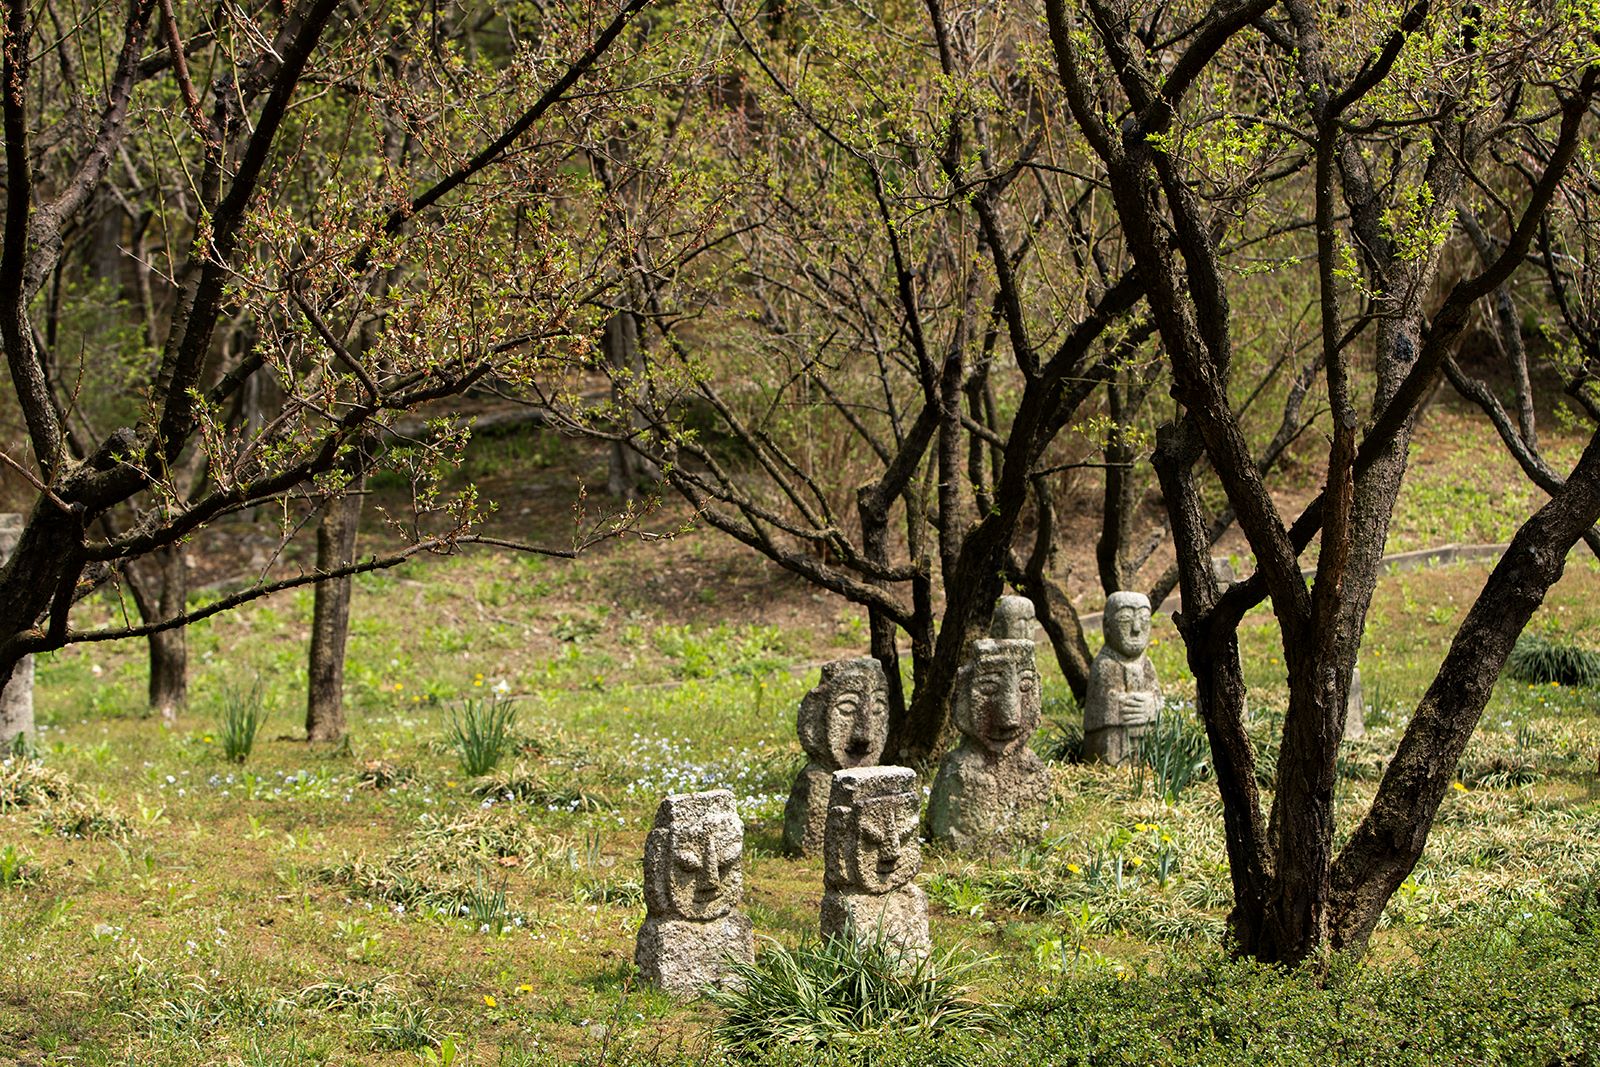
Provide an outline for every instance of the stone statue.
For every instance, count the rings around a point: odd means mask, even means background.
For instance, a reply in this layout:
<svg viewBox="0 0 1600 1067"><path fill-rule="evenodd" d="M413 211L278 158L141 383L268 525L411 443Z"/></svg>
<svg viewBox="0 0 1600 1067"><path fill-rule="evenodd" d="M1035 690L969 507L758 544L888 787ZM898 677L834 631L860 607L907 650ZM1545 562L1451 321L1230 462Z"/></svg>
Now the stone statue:
<svg viewBox="0 0 1600 1067"><path fill-rule="evenodd" d="M1033 641L1036 624L1035 607L1031 599L1022 596L1008 595L1000 598L995 607L991 622L990 637L997 639L1012 639Z"/></svg>
<svg viewBox="0 0 1600 1067"><path fill-rule="evenodd" d="M815 855L822 853L832 776L838 770L878 764L887 738L888 718L887 678L880 662L870 657L833 661L822 666L820 683L802 699L797 716L798 735L809 761L794 783L784 811L784 848L790 854Z"/></svg>
<svg viewBox="0 0 1600 1067"><path fill-rule="evenodd" d="M743 825L735 809L733 794L725 789L706 792L670 795L661 803L645 843L644 881L647 916L637 935L635 961L643 978L672 994L687 997L726 980L730 962L752 962L755 954L752 922L737 909L743 898Z"/></svg>
<svg viewBox="0 0 1600 1067"><path fill-rule="evenodd" d="M971 661L958 671L952 718L963 736L962 744L944 758L934 783L929 803L930 837L962 851L994 851L1017 837L1030 836L1051 790L1051 777L1042 760L1027 745L1041 718L1040 679L1036 668L1034 642L1023 639L980 639L973 644Z"/></svg>
<svg viewBox="0 0 1600 1067"><path fill-rule="evenodd" d="M1153 724L1162 699L1153 665L1146 654L1151 634L1151 608L1146 595L1121 590L1108 597L1103 617L1104 645L1092 663L1084 715L1084 758L1120 765L1135 755L1135 741Z"/></svg>
<svg viewBox="0 0 1600 1067"><path fill-rule="evenodd" d="M0 691L0 745L8 750L14 738L20 734L32 734L34 725L33 693L34 679L34 660L31 655L22 658L16 665L9 680ZM24 526L24 516L14 513L2 513L0 517L0 565L4 565L18 545Z"/></svg>
<svg viewBox="0 0 1600 1067"><path fill-rule="evenodd" d="M820 932L824 938L849 935L866 944L882 939L887 947L907 958L925 957L930 949L926 897L913 880L920 868L919 809L914 772L904 767L872 767L842 770L833 774L825 840L825 891L821 906Z"/></svg>

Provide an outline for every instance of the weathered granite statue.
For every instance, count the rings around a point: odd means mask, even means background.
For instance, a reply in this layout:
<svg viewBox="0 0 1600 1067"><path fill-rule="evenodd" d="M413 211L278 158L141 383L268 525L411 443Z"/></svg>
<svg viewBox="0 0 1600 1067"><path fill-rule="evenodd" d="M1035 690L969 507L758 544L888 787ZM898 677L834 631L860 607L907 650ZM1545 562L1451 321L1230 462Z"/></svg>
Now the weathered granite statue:
<svg viewBox="0 0 1600 1067"><path fill-rule="evenodd" d="M909 768L891 766L842 770L833 774L825 844L825 892L822 900L820 926L823 938L849 935L864 943L881 940L907 958L925 957L930 949L926 897L913 880L920 868L919 809L915 775Z"/></svg>
<svg viewBox="0 0 1600 1067"><path fill-rule="evenodd" d="M0 744L8 748L18 734L32 734L34 725L33 695L34 675L34 661L32 656L26 656L18 662L9 680L0 691ZM24 516L14 513L2 513L0 517L0 565L4 564L16 548L23 530Z"/></svg>
<svg viewBox="0 0 1600 1067"><path fill-rule="evenodd" d="M797 714L797 734L810 761L797 777L785 807L784 848L792 854L815 855L822 853L833 772L843 769L876 765L882 757L888 726L887 678L880 662L870 657L833 661L822 666L820 683L803 698Z"/></svg>
<svg viewBox="0 0 1600 1067"><path fill-rule="evenodd" d="M1364 704L1359 667L1353 667L1346 705L1346 715L1343 732L1343 739L1352 740L1364 737L1366 732L1364 718Z"/></svg>
<svg viewBox="0 0 1600 1067"><path fill-rule="evenodd" d="M1033 641L1021 639L980 639L973 644L972 659L958 671L952 718L963 736L962 744L944 758L934 783L929 803L930 837L962 851L993 851L1018 838L1031 836L1051 789L1051 778L1042 760L1027 745L1041 718L1040 683Z"/></svg>
<svg viewBox="0 0 1600 1067"><path fill-rule="evenodd" d="M725 789L706 792L670 795L661 803L645 844L644 881L647 916L637 936L635 959L642 978L677 996L695 996L707 986L725 982L730 961L751 962L755 956L752 922L737 909L743 898L743 825L736 812L733 794Z"/></svg>
<svg viewBox="0 0 1600 1067"><path fill-rule="evenodd" d="M1000 598L995 607L991 622L990 637L997 639L1013 639L1033 641L1036 624L1036 611L1032 600L1024 596L1008 595Z"/></svg>
<svg viewBox="0 0 1600 1067"><path fill-rule="evenodd" d="M1084 758L1120 765L1134 756L1136 740L1153 724L1162 699L1154 668L1146 653L1151 637L1151 608L1146 595L1121 590L1107 598L1102 625L1105 641L1091 667L1084 717Z"/></svg>

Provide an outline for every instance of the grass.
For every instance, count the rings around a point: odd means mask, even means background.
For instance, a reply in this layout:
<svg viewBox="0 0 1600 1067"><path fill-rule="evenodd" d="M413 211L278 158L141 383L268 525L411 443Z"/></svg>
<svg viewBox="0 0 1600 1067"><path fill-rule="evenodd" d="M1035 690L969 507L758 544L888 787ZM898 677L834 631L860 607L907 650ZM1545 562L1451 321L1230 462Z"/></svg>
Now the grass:
<svg viewBox="0 0 1600 1067"><path fill-rule="evenodd" d="M882 941L860 941L849 937L803 942L792 951L780 944L770 944L755 963L736 965L732 987L707 994L724 1011L714 1030L717 1038L728 1050L759 1053L777 1044L808 1051L852 1045L869 1051L887 1036L923 1038L955 1033L981 1033L993 1030L1000 1020L999 1008L970 999L962 980L983 962L963 957L954 949L910 964Z"/></svg>
<svg viewBox="0 0 1600 1067"><path fill-rule="evenodd" d="M511 747L516 721L516 708L512 702L498 697L476 699L470 698L462 700L460 710L451 716L447 736L463 773L470 777L481 777L493 771Z"/></svg>
<svg viewBox="0 0 1600 1067"><path fill-rule="evenodd" d="M641 846L662 793L727 785L745 818L747 908L764 937L763 967L813 950L821 862L779 856L782 803L801 761L792 715L816 671L799 666L857 651L865 638L804 590L770 577L758 588L734 564L719 585L713 563L686 576L683 545L597 555L572 566L489 555L429 561L358 579L348 674L349 751L316 749L258 728L247 762L235 763L207 705L167 726L143 713L144 648L88 645L39 658L39 758L0 762L0 937L9 970L0 1008L0 1059L42 1064L407 1064L443 1058L447 1039L469 1065L571 1062L721 1063L731 1054L712 1034L723 1010L675 1003L635 984L630 961L642 905ZM874 1063L950 1063L1049 1050L1062 1061L1203 1062L1203 1038L1243 1063L1276 1041L1283 1062L1420 1061L1361 1031L1348 1059L1328 1050L1321 1021L1342 1013L1426 1034L1425 1049L1441 1048L1451 1013L1470 1010L1520 1035L1486 989L1515 987L1549 1039L1508 1038L1501 1054L1458 1040L1484 1063L1570 1051L1587 1017L1554 1018L1561 966L1585 965L1581 942L1517 917L1562 915L1564 885L1600 867L1600 694L1585 687L1503 679L1463 760L1424 858L1386 913L1370 967L1325 993L1236 967L1214 950L1231 900L1218 800L1177 730L1160 772L1059 763L1045 842L980 864L929 849L924 869L935 947L966 945L980 962L961 975L959 997L1001 1012L1001 1026L982 1037L885 1035ZM1397 575L1380 583L1360 664L1372 707L1368 738L1342 750L1337 813L1345 833L1369 802L1388 754L1487 568L1476 563ZM209 619L191 633L192 690L202 698L260 678L263 703L284 708L302 699L309 593ZM1600 570L1577 555L1529 630L1555 643L1594 647L1600 637ZM1269 738L1286 697L1276 627L1257 613L1240 633L1255 736ZM498 687L517 713L493 771L464 774L450 726L462 700L493 704ZM1059 730L1037 744L1071 756L1074 712L1048 654L1041 661ZM1151 653L1169 693L1188 685L1181 643L1162 617ZM1291 1040L1295 1018L1315 1021L1303 1046ZM640 572L659 565L664 577L641 593Z"/></svg>
<svg viewBox="0 0 1600 1067"><path fill-rule="evenodd" d="M1506 663L1505 672L1509 678L1532 684L1555 684L1593 687L1600 686L1600 653L1568 644L1556 643L1536 633L1524 633L1518 639Z"/></svg>
<svg viewBox="0 0 1600 1067"><path fill-rule="evenodd" d="M217 730L225 759L241 765L248 758L254 747L257 736L269 716L261 681L258 677L245 689L229 693L224 697L218 716Z"/></svg>

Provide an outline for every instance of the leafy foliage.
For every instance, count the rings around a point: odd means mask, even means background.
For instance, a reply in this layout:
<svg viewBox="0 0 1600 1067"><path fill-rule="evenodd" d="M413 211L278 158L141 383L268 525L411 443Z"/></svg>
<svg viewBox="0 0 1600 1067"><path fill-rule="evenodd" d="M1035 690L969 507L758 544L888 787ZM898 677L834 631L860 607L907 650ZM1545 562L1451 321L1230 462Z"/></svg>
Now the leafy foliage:
<svg viewBox="0 0 1600 1067"><path fill-rule="evenodd" d="M1180 708L1168 704L1160 710L1154 723L1138 741L1136 759L1141 770L1149 768L1157 794L1170 802L1175 802L1188 786L1209 774L1210 754L1209 744L1204 728Z"/></svg>
<svg viewBox="0 0 1600 1067"><path fill-rule="evenodd" d="M513 744L516 716L515 706L508 700L496 696L482 699L465 699L459 712L453 715L447 728L447 737L456 754L463 773L478 778L492 772Z"/></svg>
<svg viewBox="0 0 1600 1067"><path fill-rule="evenodd" d="M1600 652L1569 645L1554 643L1536 634L1523 633L1518 639L1506 663L1506 673L1512 678L1533 684L1578 685L1588 687L1600 686Z"/></svg>
<svg viewBox="0 0 1600 1067"><path fill-rule="evenodd" d="M233 763L244 763L251 753L260 730L269 716L262 683L258 677L247 690L227 693L223 699L218 717L218 730L225 757Z"/></svg>
<svg viewBox="0 0 1600 1067"><path fill-rule="evenodd" d="M726 1013L715 1029L718 1039L731 1050L759 1050L773 1045L812 1049L850 1047L866 1049L887 1035L903 1036L986 1031L998 1024L996 1009L968 1000L961 980L982 962L962 959L953 951L911 962L880 940L864 942L845 937L805 943L792 951L774 943L768 946L755 963L736 966L729 987L707 993Z"/></svg>

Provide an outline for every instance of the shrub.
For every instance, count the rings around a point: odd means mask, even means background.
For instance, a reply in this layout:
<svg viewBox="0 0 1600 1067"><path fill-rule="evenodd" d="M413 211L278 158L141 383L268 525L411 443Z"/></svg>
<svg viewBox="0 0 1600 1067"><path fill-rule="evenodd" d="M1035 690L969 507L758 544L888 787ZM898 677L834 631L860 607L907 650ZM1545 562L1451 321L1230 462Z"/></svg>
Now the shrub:
<svg viewBox="0 0 1600 1067"><path fill-rule="evenodd" d="M219 713L218 730L225 757L229 761L243 764L250 754L260 730L269 715L261 682L258 678L247 691L226 693Z"/></svg>
<svg viewBox="0 0 1600 1067"><path fill-rule="evenodd" d="M483 699L468 699L463 701L460 711L452 716L448 729L447 736L464 774L471 777L481 777L493 771L513 743L516 712L514 705L506 698L492 697Z"/></svg>
<svg viewBox="0 0 1600 1067"><path fill-rule="evenodd" d="M1574 646L1557 644L1537 635L1525 633L1518 638L1505 666L1505 673L1515 679L1534 684L1554 683L1589 687L1600 686L1600 653Z"/></svg>
<svg viewBox="0 0 1600 1067"><path fill-rule="evenodd" d="M757 1053L778 1046L816 1050L854 1047L865 1050L888 1037L898 1039L990 1030L999 1022L996 1010L967 999L962 979L982 962L958 959L953 951L911 963L881 941L862 943L850 936L803 944L792 951L772 943L755 963L735 965L728 988L708 991L708 996L726 1012L715 1028L716 1037L731 1051Z"/></svg>

